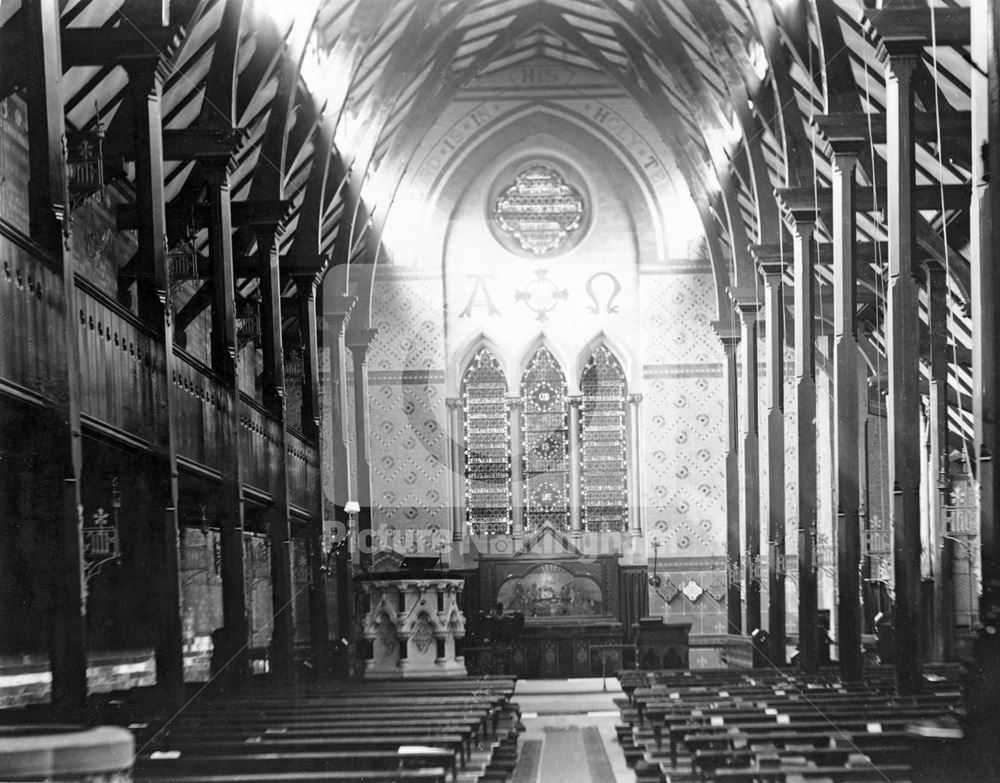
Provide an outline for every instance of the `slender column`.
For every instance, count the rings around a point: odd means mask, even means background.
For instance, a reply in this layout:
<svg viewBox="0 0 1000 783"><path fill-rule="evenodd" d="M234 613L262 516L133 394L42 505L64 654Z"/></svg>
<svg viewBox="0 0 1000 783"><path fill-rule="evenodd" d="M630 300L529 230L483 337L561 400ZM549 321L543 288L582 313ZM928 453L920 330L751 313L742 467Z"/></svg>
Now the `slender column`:
<svg viewBox="0 0 1000 783"><path fill-rule="evenodd" d="M783 386L784 380L784 311L782 276L785 265L779 247L770 252L758 247L755 253L765 288L764 309L765 359L767 366L765 393L765 404L767 411L767 446L768 482L764 489L768 514L767 532L768 540L768 627L772 662L780 666L786 663L785 543L785 509L784 412Z"/></svg>
<svg viewBox="0 0 1000 783"><path fill-rule="evenodd" d="M464 429L462 419L463 407L461 398L447 398L446 403L448 411L449 437L450 449L449 449L452 503L452 525L453 541L460 542L464 540L465 518L465 508L464 499L465 485L464 462Z"/></svg>
<svg viewBox="0 0 1000 783"><path fill-rule="evenodd" d="M223 608L222 660L226 662L225 679L237 678L248 673L247 645L249 637L249 622L246 597L244 530L244 505L241 457L239 446L239 381L237 367L236 326L231 211L228 157L206 161L205 169L209 206L209 242L215 282L213 288L211 352L213 368L218 374L227 390L222 436L224 457L220 466L221 482L217 496L216 511L220 531Z"/></svg>
<svg viewBox="0 0 1000 783"><path fill-rule="evenodd" d="M302 383L301 428L307 439L318 443L319 427L319 381L318 344L316 295L319 280L314 272L292 274L296 290L296 302L299 320L303 370Z"/></svg>
<svg viewBox="0 0 1000 783"><path fill-rule="evenodd" d="M582 531L581 506L581 453L580 430L580 409L582 402L582 395L572 395L568 397L569 409L569 453L570 458L569 481L569 500L571 529L575 535Z"/></svg>
<svg viewBox="0 0 1000 783"><path fill-rule="evenodd" d="M954 597L950 576L950 551L942 534L944 523L944 509L951 501L949 465L948 422L948 349L947 340L949 325L947 274L943 266L935 262L928 262L925 268L928 293L930 370L929 392L930 476L936 477L934 491L929 493L931 526L929 547L931 552L934 583L934 636L932 640L931 653L934 660L945 661L951 659L954 622L952 609Z"/></svg>
<svg viewBox="0 0 1000 783"><path fill-rule="evenodd" d="M372 529L372 510L370 456L370 438L368 417L369 393L367 366L368 351L377 333L377 329L349 329L346 333L346 343L352 355L353 363L353 382L355 426L356 481L357 495L356 499L360 506L360 512L358 516L358 536L363 539Z"/></svg>
<svg viewBox="0 0 1000 783"><path fill-rule="evenodd" d="M744 524L745 557L743 574L745 579L746 613L745 632L750 633L761 627L760 544L760 503L758 417L758 312L760 304L755 289L729 289L740 320L742 372L738 400L742 423L740 458L740 468L744 481L741 516Z"/></svg>
<svg viewBox="0 0 1000 783"><path fill-rule="evenodd" d="M972 154L971 245L971 289L973 368L972 390L975 470L979 491L979 535L982 589L979 604L979 622L983 625L976 642L975 661L978 672L969 699L970 724L980 726L981 748L994 740L1000 715L1000 614L994 608L1000 604L1000 472L995 461L1000 457L1000 342L995 338L1000 330L997 304L1000 300L1000 270L996 264L997 242L995 233L1000 223L1000 55L1000 11L993 0L972 0L971 50L974 67L970 69L971 91L971 149L983 153Z"/></svg>
<svg viewBox="0 0 1000 783"><path fill-rule="evenodd" d="M318 381L319 376L316 289L319 281L317 272L299 272L292 275L295 284L303 362L301 426L306 438L320 448ZM321 486L316 497L312 516L307 528L310 580L310 622L312 657L318 671L326 673L329 663L329 622L326 595L326 572L324 567L323 534L324 511Z"/></svg>
<svg viewBox="0 0 1000 783"><path fill-rule="evenodd" d="M722 343L725 354L723 373L726 392L726 478L727 518L726 541L727 565L727 634L742 634L741 567L740 537L738 422L737 358L736 353L740 337L733 321L715 321L713 325Z"/></svg>
<svg viewBox="0 0 1000 783"><path fill-rule="evenodd" d="M75 296L75 265L64 232L68 232L65 173L61 151L65 129L61 82L62 74L59 10L56 0L41 0L24 4L26 50L34 53L23 61L29 82L26 93L30 144L29 216L31 236L62 262L62 293L65 303L64 332L67 357L65 396L51 416L60 423L55 426L53 459L58 460L63 479L61 507L54 503L58 532L52 537L56 547L50 560L54 595L50 655L52 677L51 700L57 716L64 721L81 720L87 693L82 551L82 510L80 488L82 461L80 410L80 377Z"/></svg>
<svg viewBox="0 0 1000 783"><path fill-rule="evenodd" d="M794 292L794 321L795 371L797 398L798 518L799 531L798 554L800 663L805 672L815 672L818 668L818 600L815 556L817 537L817 497L816 466L817 456L815 358L815 337L813 304L815 259L813 238L815 212L793 212Z"/></svg>
<svg viewBox="0 0 1000 783"><path fill-rule="evenodd" d="M849 681L861 681L863 666L861 639L861 584L860 477L858 459L860 436L856 282L857 278L856 247L855 173L861 141L834 142L833 167L834 339L834 469L837 518L838 622L839 666L842 678Z"/></svg>
<svg viewBox="0 0 1000 783"><path fill-rule="evenodd" d="M326 518L334 518L345 525L349 521L343 507L351 500L361 501L354 497L350 483L350 473L348 439L348 418L346 376L347 372L347 358L346 333L352 312L356 302L356 297L332 293L328 288L324 295L324 315L327 329L325 343L329 359L329 402L331 426L331 435L329 444L324 443L324 449L329 448L330 479L333 485L332 497L324 491L324 509ZM372 559L370 532L370 509L365 518L367 526L362 533L360 513L358 518L357 543L361 547L359 565L366 571Z"/></svg>
<svg viewBox="0 0 1000 783"><path fill-rule="evenodd" d="M522 428L523 398L519 396L508 397L510 409L511 487L513 534L515 538L523 538L524 528L523 468L522 459Z"/></svg>
<svg viewBox="0 0 1000 783"><path fill-rule="evenodd" d="M273 616L271 670L281 678L294 673L295 622L293 600L291 513L288 494L287 431L279 258L280 252L274 226L259 226L257 230L257 260L260 273L261 301L261 342L263 366L263 402L268 411L280 424L279 441L276 445L276 457L272 470L272 505L267 514L271 553L272 598Z"/></svg>
<svg viewBox="0 0 1000 783"><path fill-rule="evenodd" d="M995 233L1000 223L1000 39L1000 11L993 0L972 0L972 18L982 22L972 25L971 53L974 66L970 71L972 94L972 149L983 153L972 155L971 253L972 359L972 403L975 471L979 486L979 536L982 590L979 602L979 622L984 626L977 639L976 664L980 673L969 706L970 714L991 719L983 736L991 736L993 723L1000 715L1000 616L993 607L1000 605L1000 477L996 461L1000 455L1000 342L995 338L1000 330L997 304L1000 300L1000 271L996 263L997 241Z"/></svg>
<svg viewBox="0 0 1000 783"><path fill-rule="evenodd" d="M883 52L883 61L887 61L887 139L889 278L887 301L887 361L889 372L889 481L894 496L889 510L893 536L895 589L895 635L897 646L897 684L902 693L916 693L920 688L920 579L920 394L918 297L914 274L915 233L912 200L915 176L912 77L924 49L922 44L894 47L891 52Z"/></svg>
<svg viewBox="0 0 1000 783"><path fill-rule="evenodd" d="M159 61L155 60L129 69L129 88L133 105L136 161L135 170L137 211L139 219L138 254L146 268L138 281L140 313L163 335L164 359L159 381L164 391L165 412L159 427L157 442L151 445L151 499L160 513L153 518L158 573L156 579L159 603L156 656L157 684L166 705L177 709L183 702L184 681L179 550L177 437L178 415L177 388L174 383L173 324L170 297L170 268L167 260L161 101L164 74Z"/></svg>
<svg viewBox="0 0 1000 783"><path fill-rule="evenodd" d="M628 395L630 432L629 489L629 506L630 510L629 525L629 531L631 535L639 537L642 533L642 518L641 514L642 506L641 467L642 463L641 438L641 405L643 397L642 393L633 393Z"/></svg>

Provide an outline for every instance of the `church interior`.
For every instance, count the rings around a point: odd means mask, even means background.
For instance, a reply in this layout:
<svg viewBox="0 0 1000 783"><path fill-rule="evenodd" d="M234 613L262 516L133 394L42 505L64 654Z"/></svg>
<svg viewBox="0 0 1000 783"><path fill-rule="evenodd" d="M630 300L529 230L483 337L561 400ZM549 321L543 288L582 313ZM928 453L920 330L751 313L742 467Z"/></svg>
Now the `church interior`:
<svg viewBox="0 0 1000 783"><path fill-rule="evenodd" d="M761 781L1000 781L1000 469L999 272L992 267L1000 198L1000 9L993 0L1 0L0 10L0 476L0 780L120 781Z"/></svg>

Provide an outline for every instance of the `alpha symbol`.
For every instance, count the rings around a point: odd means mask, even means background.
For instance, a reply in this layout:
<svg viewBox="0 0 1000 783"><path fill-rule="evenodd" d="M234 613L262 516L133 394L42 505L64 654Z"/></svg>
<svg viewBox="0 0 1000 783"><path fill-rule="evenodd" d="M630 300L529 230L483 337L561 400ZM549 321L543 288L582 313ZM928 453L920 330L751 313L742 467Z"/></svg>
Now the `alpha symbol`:
<svg viewBox="0 0 1000 783"><path fill-rule="evenodd" d="M475 282L465 308L458 315L459 318L468 318L472 316L473 309L479 307L483 307L487 308L487 316L490 317L500 315L499 311L495 306L493 302L488 289L484 281L493 277L486 275L471 275Z"/></svg>

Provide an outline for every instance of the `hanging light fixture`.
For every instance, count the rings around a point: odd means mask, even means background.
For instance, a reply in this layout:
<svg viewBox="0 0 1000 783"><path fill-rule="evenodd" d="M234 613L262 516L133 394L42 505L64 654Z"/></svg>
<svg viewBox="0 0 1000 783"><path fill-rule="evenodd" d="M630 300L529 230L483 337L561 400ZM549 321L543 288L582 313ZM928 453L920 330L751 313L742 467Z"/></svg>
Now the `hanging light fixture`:
<svg viewBox="0 0 1000 783"><path fill-rule="evenodd" d="M662 586L662 578L657 574L658 558L658 551L660 544L659 539L654 539L652 543L654 554L654 561L652 573L648 577L648 585L656 590Z"/></svg>

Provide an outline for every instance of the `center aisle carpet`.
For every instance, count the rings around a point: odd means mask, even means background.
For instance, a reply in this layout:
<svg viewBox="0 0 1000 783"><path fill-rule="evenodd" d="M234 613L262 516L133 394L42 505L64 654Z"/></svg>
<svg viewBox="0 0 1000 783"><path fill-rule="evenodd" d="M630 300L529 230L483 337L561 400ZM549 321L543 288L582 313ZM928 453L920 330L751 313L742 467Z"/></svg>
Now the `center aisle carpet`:
<svg viewBox="0 0 1000 783"><path fill-rule="evenodd" d="M634 773L628 768L615 734L615 726L620 717L612 699L622 694L615 681L608 682L606 692L601 678L564 680L523 680L518 682L513 699L521 706L526 732L522 735L521 750L512 783L615 783L619 781L630 783L635 780Z"/></svg>

